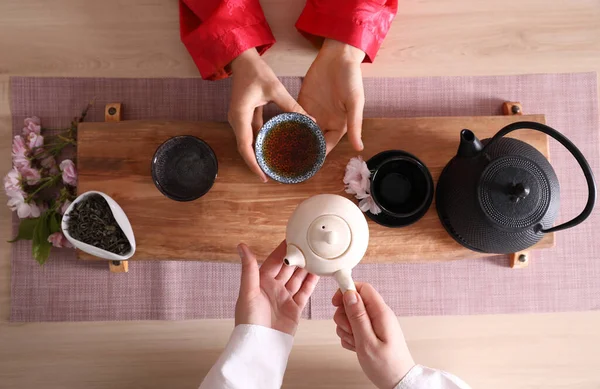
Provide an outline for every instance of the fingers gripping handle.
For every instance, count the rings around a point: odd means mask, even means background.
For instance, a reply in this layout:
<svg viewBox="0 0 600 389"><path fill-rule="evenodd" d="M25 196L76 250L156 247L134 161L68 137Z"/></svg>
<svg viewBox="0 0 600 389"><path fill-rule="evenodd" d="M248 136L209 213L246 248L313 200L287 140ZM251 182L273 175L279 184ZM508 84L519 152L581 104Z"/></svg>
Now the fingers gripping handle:
<svg viewBox="0 0 600 389"><path fill-rule="evenodd" d="M351 269L342 269L333 274L336 280L342 293L344 293L348 290L352 290L356 291L356 288L351 276Z"/></svg>

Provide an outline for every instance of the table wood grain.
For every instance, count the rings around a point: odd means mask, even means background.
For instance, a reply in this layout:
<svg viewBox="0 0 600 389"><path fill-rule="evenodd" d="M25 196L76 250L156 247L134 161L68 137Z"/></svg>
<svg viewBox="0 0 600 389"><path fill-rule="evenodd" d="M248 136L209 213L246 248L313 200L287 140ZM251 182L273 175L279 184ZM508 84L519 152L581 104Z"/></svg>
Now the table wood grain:
<svg viewBox="0 0 600 389"><path fill-rule="evenodd" d="M362 65L365 76L398 77L456 75L488 75L555 72L600 71L600 3L596 0L402 0L397 18L374 64ZM0 238L0 388L129 388L195 388L217 356L231 330L231 321L69 323L7 324L10 296L10 245ZM129 77L195 77L199 74L179 40L176 0L107 0L100 2L72 0L0 1L0 163L0 172L9 170L11 130L8 77L12 75L32 76ZM536 389L542 387L581 389L600 388L596 357L600 348L600 312L549 314L403 318L401 323L416 361L456 373L477 388ZM301 323L285 381L284 388L342 387L337 378L344 376L348 388L369 388L352 355L338 347L331 321ZM317 51L299 36L292 25L303 7L304 0L261 0L278 43L264 57L278 75L303 76ZM10 211L0 205L0 237L10 235ZM327 370L321 362L321 356L329 362Z"/></svg>
<svg viewBox="0 0 600 389"><path fill-rule="evenodd" d="M264 185L251 173L237 151L233 132L227 123L209 122L124 121L113 123L83 123L79 126L77 160L79 176L78 189L80 193L92 190L106 193L118 202L128 216L135 234L137 248L132 260L192 260L237 262L236 247L240 240L249 243L260 258L265 258L285 235L287 220L301 201L317 194L335 193L357 201L344 191L343 178L347 162L358 154L345 139L330 153L320 171L308 181L295 185L286 185L271 181ZM401 149L418 157L430 170L435 184L447 162L456 155L461 128L470 128L481 139L490 138L505 125L522 120L546 123L543 115L517 116L409 118L395 119L366 119L362 130L370 135L364 138L364 151L360 153L365 160L385 150ZM176 202L162 195L152 180L150 163L157 148L170 137L190 134L206 141L214 151L218 159L219 173L212 189L200 199L189 202ZM370 236L368 250L361 263L384 263L421 262L475 258L483 255L462 247L448 234L440 222L433 203L425 216L412 226L398 229L382 227L369 219ZM535 147L548 157L548 136L537 131L517 131L513 136ZM543 248L554 246L554 234L547 234L536 247ZM80 258L94 258L80 251ZM123 142L123 134L127 134L128 142Z"/></svg>

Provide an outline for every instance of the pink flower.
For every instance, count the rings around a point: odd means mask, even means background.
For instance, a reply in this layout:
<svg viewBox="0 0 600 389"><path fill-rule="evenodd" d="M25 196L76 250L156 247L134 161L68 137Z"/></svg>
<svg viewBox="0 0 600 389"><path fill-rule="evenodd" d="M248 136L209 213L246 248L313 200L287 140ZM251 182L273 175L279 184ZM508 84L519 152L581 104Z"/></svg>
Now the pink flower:
<svg viewBox="0 0 600 389"><path fill-rule="evenodd" d="M49 169L53 166L56 166L56 161L52 154L41 159L40 163L43 168Z"/></svg>
<svg viewBox="0 0 600 389"><path fill-rule="evenodd" d="M347 165L343 181L346 186L346 192L350 194L354 194L359 201L359 208L364 212L369 212L375 215L379 214L381 212L381 208L377 205L370 194L370 177L371 173L366 163L360 156L351 159Z"/></svg>
<svg viewBox="0 0 600 389"><path fill-rule="evenodd" d="M18 155L22 155L22 156L26 155L27 151L27 148L24 139L20 136L18 135L14 137L12 147L12 152L13 156Z"/></svg>
<svg viewBox="0 0 600 389"><path fill-rule="evenodd" d="M346 192L351 194L364 195L370 193L370 172L366 163L360 156L351 159L347 165L343 181L346 186Z"/></svg>
<svg viewBox="0 0 600 389"><path fill-rule="evenodd" d="M30 163L29 159L27 155L28 150L24 140L21 136L15 136L13 140L12 149L12 155L13 165L18 168L29 167Z"/></svg>
<svg viewBox="0 0 600 389"><path fill-rule="evenodd" d="M26 182L27 184L31 186L35 185L39 182L41 178L41 174L39 170L34 168L28 167L26 168L20 169L20 172L23 178Z"/></svg>
<svg viewBox="0 0 600 389"><path fill-rule="evenodd" d="M62 232L56 232L48 236L48 242L49 242L55 247L59 248L68 247L68 248L73 247L70 243L66 238Z"/></svg>
<svg viewBox="0 0 600 389"><path fill-rule="evenodd" d="M19 169L28 168L32 165L30 165L30 161L27 157L23 156L17 156L13 158L13 166L14 166Z"/></svg>
<svg viewBox="0 0 600 389"><path fill-rule="evenodd" d="M357 198L361 198L367 195L368 195L368 189L364 187L363 186L360 181L349 181L346 186L346 193L352 194L356 195Z"/></svg>
<svg viewBox="0 0 600 389"><path fill-rule="evenodd" d="M13 166L17 167L19 169L28 168L32 165L30 165L30 161L27 157L23 156L17 156L13 158Z"/></svg>
<svg viewBox="0 0 600 389"><path fill-rule="evenodd" d="M34 132L32 132L27 135L27 146L32 150L42 146L44 142L44 137Z"/></svg>
<svg viewBox="0 0 600 389"><path fill-rule="evenodd" d="M41 159L40 163L43 168L48 169L49 174L53 176L59 174L60 172L58 168L57 163L55 157L51 155L47 155L47 156Z"/></svg>
<svg viewBox="0 0 600 389"><path fill-rule="evenodd" d="M39 135L41 131L41 127L40 125L41 123L39 118L34 116L35 117L27 118L24 121L25 126L23 129L23 135L27 137L30 133L34 133L38 135Z"/></svg>
<svg viewBox="0 0 600 389"><path fill-rule="evenodd" d="M11 191L7 193L9 200L7 203L8 207L13 211L17 211L18 217L22 219L31 217L35 218L40 216L40 210L38 206L34 203L26 203L22 192L18 191Z"/></svg>
<svg viewBox="0 0 600 389"><path fill-rule="evenodd" d="M22 176L15 166L4 178L4 188L8 196L8 192L23 192L22 185L21 187Z"/></svg>
<svg viewBox="0 0 600 389"><path fill-rule="evenodd" d="M77 185L77 174L74 162L68 159L60 162L60 169L62 172L62 178L64 183L68 185L75 186Z"/></svg>
<svg viewBox="0 0 600 389"><path fill-rule="evenodd" d="M381 208L374 202L373 198L369 195L361 200L360 200L359 204L359 208L364 212L365 212L369 211L371 214L376 215L380 213L381 212Z"/></svg>
<svg viewBox="0 0 600 389"><path fill-rule="evenodd" d="M61 207L59 211L61 215L64 215L71 204L72 202L68 200L66 200Z"/></svg>
<svg viewBox="0 0 600 389"><path fill-rule="evenodd" d="M49 155L41 159L40 163L42 167L48 170L49 174L53 176L59 174L58 166L57 165L56 160L53 155Z"/></svg>

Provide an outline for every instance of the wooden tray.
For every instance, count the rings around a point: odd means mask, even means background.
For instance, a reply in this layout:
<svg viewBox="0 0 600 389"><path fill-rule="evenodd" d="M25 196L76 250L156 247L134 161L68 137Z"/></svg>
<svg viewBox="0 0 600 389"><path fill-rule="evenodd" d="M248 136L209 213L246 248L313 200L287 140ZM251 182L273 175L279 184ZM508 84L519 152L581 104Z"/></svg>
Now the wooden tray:
<svg viewBox="0 0 600 389"><path fill-rule="evenodd" d="M351 198L344 191L342 180L346 164L350 158L358 155L344 139L329 155L322 169L309 181L295 185L286 185L273 182L263 184L250 172L237 152L234 135L227 123L205 122L125 121L110 123L83 123L79 125L78 146L79 191L97 190L107 193L121 205L131 221L137 242L137 250L132 260L193 260L237 262L236 244L246 242L263 259L284 239L287 220L297 205L310 196L321 193L335 193ZM470 128L481 139L490 137L507 124L521 120L545 122L544 115L521 116L409 118L399 119L366 119L363 128L365 149L361 154L365 160L383 150L401 149L416 155L428 166L436 182L444 166L456 153L461 128ZM151 179L150 163L156 148L169 137L182 134L193 135L206 140L216 152L219 165L218 177L212 190L202 198L187 204L166 199L156 188ZM433 204L423 219L409 227L398 229L385 228L369 221L371 239L364 263L417 262L459 259L483 256L462 247L451 238L442 227ZM527 142L548 156L548 140L546 135L532 131L517 131L515 137ZM554 234L547 234L536 247L551 247L554 243ZM92 258L80 252L81 258Z"/></svg>

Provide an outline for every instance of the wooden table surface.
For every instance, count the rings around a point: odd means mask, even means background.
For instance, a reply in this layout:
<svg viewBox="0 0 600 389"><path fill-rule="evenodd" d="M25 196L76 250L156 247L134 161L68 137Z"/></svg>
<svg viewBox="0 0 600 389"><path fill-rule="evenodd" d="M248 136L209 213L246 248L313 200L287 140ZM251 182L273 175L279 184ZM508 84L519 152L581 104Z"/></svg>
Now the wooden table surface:
<svg viewBox="0 0 600 389"><path fill-rule="evenodd" d="M364 65L364 76L406 76L473 75L593 71L600 71L600 2L596 0L401 0L399 13L374 65ZM196 388L229 336L231 321L65 323L7 324L10 298L10 247L4 240L10 234L9 211L2 204L0 216L0 388ZM75 0L1 1L0 7L0 173L10 169L10 123L8 77L12 76L196 77L197 71L179 40L176 0L85 1ZM404 318L400 319L416 361L458 374L475 388L599 388L598 353L600 346L600 312L551 314ZM283 386L287 388L370 388L352 355L338 346L331 321L302 322ZM305 2L301 0L261 0L278 42L265 57L278 75L303 75L316 52L297 33L292 25Z"/></svg>
<svg viewBox="0 0 600 389"><path fill-rule="evenodd" d="M215 122L143 121L127 121L120 122L89 122L79 124L77 158L79 194L94 190L106 193L122 207L130 222L136 238L136 251L131 260L197 260L227 262L239 262L235 247L240 241L251 242L254 253L261 259L266 258L285 236L288 219L302 200L318 194L326 193L342 195L356 202L354 197L344 192L342 180L347 162L357 154L348 142L341 142L328 156L321 170L312 179L292 187L271 181L264 185L256 185L256 179L237 151L233 132L227 123ZM469 128L482 140L493 137L500 128L520 120L545 123L544 115L413 118L370 118L363 121L363 131L370 135L364 138L363 158L367 161L383 151L399 148L416 156L428 167L435 186L444 167L457 153L461 129ZM369 225L369 246L360 263L410 263L479 258L482 254L465 248L452 238L440 222L434 201L420 221L405 228L386 228L367 218ZM213 150L218 160L218 177L210 191L199 200L188 202L174 202L160 193L153 182L149 165L158 147L169 138L180 135L193 135L207 142ZM549 137L538 131L518 131L508 135L534 147L549 158ZM554 247L554 233L548 233L534 248ZM84 259L98 259L79 250L78 257ZM121 136L125 132L130 142L123 142Z"/></svg>

